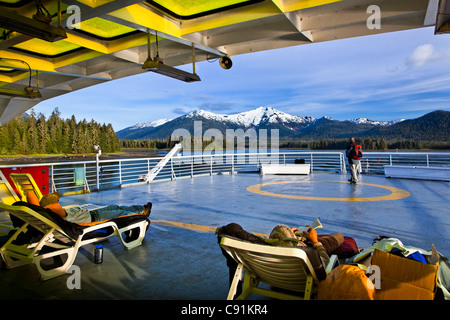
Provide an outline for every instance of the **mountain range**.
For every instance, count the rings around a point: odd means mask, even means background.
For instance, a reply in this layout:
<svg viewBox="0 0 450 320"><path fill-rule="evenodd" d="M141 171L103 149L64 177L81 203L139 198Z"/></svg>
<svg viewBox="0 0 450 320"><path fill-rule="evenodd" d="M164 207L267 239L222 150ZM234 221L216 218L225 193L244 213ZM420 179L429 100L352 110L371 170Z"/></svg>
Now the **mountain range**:
<svg viewBox="0 0 450 320"><path fill-rule="evenodd" d="M137 140L150 139L167 139L174 130L181 128L187 129L193 136L194 132L194 121L202 121L202 133L211 128L220 130L225 137L226 129L240 129L247 130L251 128L257 129L267 129L269 134L271 129L278 129L280 139L299 138L306 140L323 139L342 139L350 136L392 139L411 139L448 141L450 137L449 131L450 123L450 111L435 111L418 118L409 120L375 121L364 118L360 118L341 121L326 117L319 118L294 116L270 107L260 107L249 111L228 115L217 114L203 110L194 111L174 119L163 119L156 121L137 124L116 132L119 139Z"/></svg>

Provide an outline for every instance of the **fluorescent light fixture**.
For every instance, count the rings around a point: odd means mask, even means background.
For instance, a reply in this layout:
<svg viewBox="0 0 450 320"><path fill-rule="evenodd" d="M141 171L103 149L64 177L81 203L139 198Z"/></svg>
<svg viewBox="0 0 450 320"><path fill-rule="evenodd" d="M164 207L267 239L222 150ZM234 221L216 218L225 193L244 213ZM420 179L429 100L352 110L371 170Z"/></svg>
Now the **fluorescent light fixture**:
<svg viewBox="0 0 450 320"><path fill-rule="evenodd" d="M164 64L157 58L153 59L149 58L143 65L143 69L157 73L177 79L183 81L188 82L201 81L200 77L196 74L187 72Z"/></svg>
<svg viewBox="0 0 450 320"><path fill-rule="evenodd" d="M157 52L156 57L152 59L151 51L150 38L150 30L147 30L147 37L148 53L148 57L141 68L170 77L186 82L191 82L200 81L200 77L195 73L195 49L193 43L192 46L193 72L194 73L190 73L167 65L164 65L163 61L159 56L158 41L158 37L156 32L156 44Z"/></svg>
<svg viewBox="0 0 450 320"><path fill-rule="evenodd" d="M52 42L67 38L66 32L64 30L61 26L55 27L51 25L41 21L21 16L6 10L0 10L0 27L10 30L18 32L22 34Z"/></svg>

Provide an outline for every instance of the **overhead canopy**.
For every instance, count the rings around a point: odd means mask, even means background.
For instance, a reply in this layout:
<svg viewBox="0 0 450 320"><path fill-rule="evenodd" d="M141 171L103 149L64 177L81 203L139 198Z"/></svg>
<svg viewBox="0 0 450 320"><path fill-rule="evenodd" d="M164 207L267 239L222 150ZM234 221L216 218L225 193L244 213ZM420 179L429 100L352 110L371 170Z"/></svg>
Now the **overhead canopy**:
<svg viewBox="0 0 450 320"><path fill-rule="evenodd" d="M46 99L98 84L148 71L142 67L148 58L152 58L157 54L166 66L173 67L211 59L285 47L416 28L435 25L439 7L446 9L446 0L420 0L214 0L209 1L201 0L61 0L0 0L0 125L4 124ZM442 24L448 28L448 12L441 12ZM154 75L156 81L162 75Z"/></svg>

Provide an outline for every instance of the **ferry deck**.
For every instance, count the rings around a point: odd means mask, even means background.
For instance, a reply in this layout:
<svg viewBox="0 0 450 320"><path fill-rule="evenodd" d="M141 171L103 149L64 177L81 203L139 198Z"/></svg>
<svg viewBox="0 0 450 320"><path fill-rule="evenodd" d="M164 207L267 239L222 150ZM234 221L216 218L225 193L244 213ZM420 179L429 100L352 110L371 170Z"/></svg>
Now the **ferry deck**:
<svg viewBox="0 0 450 320"><path fill-rule="evenodd" d="M81 289L68 289L66 275L42 282L33 264L10 270L0 269L0 299L60 299L188 300L225 299L228 291L228 270L214 234L215 228L234 222L251 232L267 234L278 224L304 226L319 217L324 227L319 233L339 231L345 235L354 237L361 248L370 246L373 238L382 235L397 237L406 244L428 249L433 245L445 256L450 256L449 235L450 216L448 208L449 182L388 179L381 175L363 175L358 186L347 183L348 174L315 173L305 176L263 176L253 173L222 174L144 184L64 197L60 200L63 205L88 203L125 205L153 203L152 222L142 246L126 251L116 236L105 241L103 263L92 263L94 245L82 247L74 263L81 269ZM4 1L0 9L1 26L5 39L1 42L2 60L0 99L0 126L7 123L45 100L85 88L146 72L167 73L171 77L188 82L200 80L195 71L195 62L218 60L224 70L231 68L231 56L293 46L434 26L434 34L449 33L448 0L408 0L323 0L175 1ZM51 24L44 25L31 16L45 5L51 12ZM152 55L151 48L156 46L164 60L164 66ZM193 73L188 73L175 67L192 63ZM382 9L383 14L372 16L368 8ZM382 28L369 27L371 20L382 24ZM69 9L75 9L71 16Z"/></svg>
<svg viewBox="0 0 450 320"><path fill-rule="evenodd" d="M308 175L260 175L256 173L244 173L204 176L160 182L63 197L60 201L62 205L87 203L131 205L152 202L151 225L141 246L127 251L116 236L102 242L104 247L103 264L93 264L94 243L81 248L74 263L81 271L81 289L69 289L67 285L69 274L42 282L34 265L29 265L9 270L0 269L0 299L101 300L119 299L128 300L225 300L228 292L228 269L214 233L216 228L232 222L240 224L247 231L256 233L269 234L272 228L278 224L293 226L309 225L318 216L323 226L318 235L337 231L354 238L360 248L367 248L378 235L390 236L400 239L404 244L430 250L432 243L443 256L450 256L449 232L450 220L448 205L450 185L446 182L387 178L381 175L362 175L358 186L347 182L348 174L319 172ZM253 300L262 298L254 295Z"/></svg>

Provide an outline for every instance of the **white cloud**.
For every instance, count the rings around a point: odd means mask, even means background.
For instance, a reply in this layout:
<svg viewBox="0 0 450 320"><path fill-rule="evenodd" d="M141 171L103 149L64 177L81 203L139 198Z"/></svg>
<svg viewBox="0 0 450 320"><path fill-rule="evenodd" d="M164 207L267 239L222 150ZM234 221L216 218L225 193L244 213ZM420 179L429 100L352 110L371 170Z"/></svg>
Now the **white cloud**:
<svg viewBox="0 0 450 320"><path fill-rule="evenodd" d="M433 58L434 53L434 49L432 45L430 44L425 44L418 47L417 47L409 57L408 61L411 65L415 67L419 67L423 66L426 62Z"/></svg>

